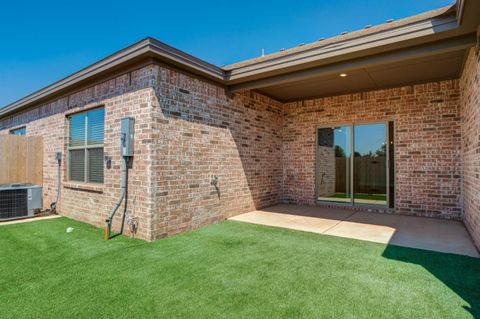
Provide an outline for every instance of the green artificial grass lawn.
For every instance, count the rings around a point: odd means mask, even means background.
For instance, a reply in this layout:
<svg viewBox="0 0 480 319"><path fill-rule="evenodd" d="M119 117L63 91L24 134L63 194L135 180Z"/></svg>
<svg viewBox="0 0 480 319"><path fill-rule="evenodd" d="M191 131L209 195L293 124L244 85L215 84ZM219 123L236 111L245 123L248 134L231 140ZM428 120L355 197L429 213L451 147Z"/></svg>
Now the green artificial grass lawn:
<svg viewBox="0 0 480 319"><path fill-rule="evenodd" d="M121 236L108 241L103 241L103 230L65 218L5 226L0 226L0 317L5 318L295 318L469 318L480 315L480 260L463 256L431 252L282 229L231 222L225 222L188 233L150 243ZM68 226L75 227L72 233L64 232Z"/></svg>

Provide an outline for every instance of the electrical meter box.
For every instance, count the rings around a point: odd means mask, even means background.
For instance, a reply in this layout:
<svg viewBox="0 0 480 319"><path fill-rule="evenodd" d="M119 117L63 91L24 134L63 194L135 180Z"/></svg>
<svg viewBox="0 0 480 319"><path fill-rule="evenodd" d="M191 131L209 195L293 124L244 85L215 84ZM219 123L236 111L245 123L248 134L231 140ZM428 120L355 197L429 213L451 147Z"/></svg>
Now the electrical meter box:
<svg viewBox="0 0 480 319"><path fill-rule="evenodd" d="M134 154L134 118L127 117L129 118L122 118L121 121L121 150L122 156L133 156Z"/></svg>

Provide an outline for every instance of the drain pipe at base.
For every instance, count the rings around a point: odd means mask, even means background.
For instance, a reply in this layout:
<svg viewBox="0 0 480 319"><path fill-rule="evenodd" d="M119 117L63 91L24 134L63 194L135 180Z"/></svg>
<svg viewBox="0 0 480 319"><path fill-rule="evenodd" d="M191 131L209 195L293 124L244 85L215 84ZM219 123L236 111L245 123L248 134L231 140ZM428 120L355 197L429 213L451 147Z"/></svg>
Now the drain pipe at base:
<svg viewBox="0 0 480 319"><path fill-rule="evenodd" d="M122 157L121 180L121 194L119 199L106 220L107 225L105 231L105 240L111 239L111 228L113 219L118 209L124 200L125 201L123 218L124 218L127 210L127 195L128 173L128 166L130 158L133 157L134 135L134 118L121 118L121 153ZM120 233L124 232L123 231L123 220L122 225Z"/></svg>

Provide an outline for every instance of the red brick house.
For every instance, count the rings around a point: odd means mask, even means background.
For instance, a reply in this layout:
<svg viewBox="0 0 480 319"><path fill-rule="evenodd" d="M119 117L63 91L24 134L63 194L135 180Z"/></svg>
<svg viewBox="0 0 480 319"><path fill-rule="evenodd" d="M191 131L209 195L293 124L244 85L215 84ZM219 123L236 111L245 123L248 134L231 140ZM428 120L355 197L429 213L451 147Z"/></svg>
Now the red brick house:
<svg viewBox="0 0 480 319"><path fill-rule="evenodd" d="M288 203L366 209L382 212L463 220L480 248L480 63L479 44L480 2L472 0L463 0L452 6L289 49L224 67L217 67L151 38L147 38L0 110L0 134L19 133L44 136L44 204L54 201L57 187L55 152L63 153L61 197L57 211L72 218L101 226L120 194L120 119L127 116L135 119L135 151L128 179L128 212L139 219L138 237L152 240L219 221L227 217L283 202Z"/></svg>

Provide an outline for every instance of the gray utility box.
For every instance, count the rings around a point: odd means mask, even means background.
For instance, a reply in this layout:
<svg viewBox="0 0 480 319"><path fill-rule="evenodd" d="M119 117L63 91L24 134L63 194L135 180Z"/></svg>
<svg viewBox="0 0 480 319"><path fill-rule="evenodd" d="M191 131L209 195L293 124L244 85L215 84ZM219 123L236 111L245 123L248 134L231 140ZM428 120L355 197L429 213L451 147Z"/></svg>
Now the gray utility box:
<svg viewBox="0 0 480 319"><path fill-rule="evenodd" d="M132 118L122 118L121 121L121 155L123 156L127 156L129 157L134 155L134 119Z"/></svg>
<svg viewBox="0 0 480 319"><path fill-rule="evenodd" d="M0 220L3 220L19 218L30 217L34 215L35 211L42 208L42 188L43 187L27 183L18 183L14 184L0 184Z"/></svg>

